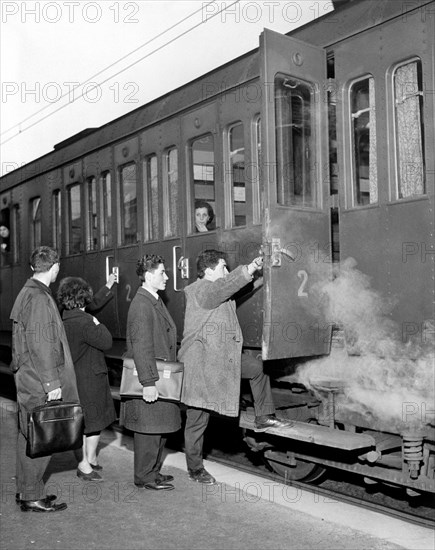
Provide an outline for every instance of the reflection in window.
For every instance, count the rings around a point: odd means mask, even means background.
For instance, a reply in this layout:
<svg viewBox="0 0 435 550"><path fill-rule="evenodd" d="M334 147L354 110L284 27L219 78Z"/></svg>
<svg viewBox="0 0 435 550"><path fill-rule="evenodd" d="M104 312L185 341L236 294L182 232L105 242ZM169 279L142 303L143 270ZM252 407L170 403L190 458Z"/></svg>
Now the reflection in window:
<svg viewBox="0 0 435 550"><path fill-rule="evenodd" d="M192 226L197 231L209 231L216 228L215 221L216 205L215 200L215 177L214 154L214 140L212 135L208 134L192 142L191 147L191 165L190 172L193 179L194 211L194 221ZM202 212L206 217L198 222L201 225L197 225L197 216Z"/></svg>
<svg viewBox="0 0 435 550"><path fill-rule="evenodd" d="M375 92L373 76L354 82L350 89L350 97L352 128L353 168L354 206L360 206L378 202L377 162L376 133Z"/></svg>
<svg viewBox="0 0 435 550"><path fill-rule="evenodd" d="M61 248L61 241L62 243L61 234L61 193L59 189L52 192L52 236L53 246L60 254Z"/></svg>
<svg viewBox="0 0 435 550"><path fill-rule="evenodd" d="M42 242L42 220L41 205L41 201L40 197L36 197L30 201L30 247L32 251L37 247L41 246Z"/></svg>
<svg viewBox="0 0 435 550"><path fill-rule="evenodd" d="M277 200L279 204L287 206L295 206L312 207L316 206L315 170L316 164L316 153L314 107L314 91L313 87L294 78L278 74L275 80L276 141L277 175Z"/></svg>
<svg viewBox="0 0 435 550"><path fill-rule="evenodd" d="M0 211L0 266L5 266L10 265L12 260L11 253L11 233L10 212L10 208L6 207Z"/></svg>
<svg viewBox="0 0 435 550"><path fill-rule="evenodd" d="M12 245L13 263L16 264L20 262L21 252L21 223L20 208L18 204L13 206L12 233L12 237L11 235Z"/></svg>
<svg viewBox="0 0 435 550"><path fill-rule="evenodd" d="M262 222L261 215L260 192L261 155L261 120L259 116L254 121L254 142L255 144L254 155L251 174L248 176L252 182L253 204L253 223L257 224Z"/></svg>
<svg viewBox="0 0 435 550"><path fill-rule="evenodd" d="M68 188L68 254L74 254L79 253L83 250L82 241L82 227L81 204L81 184L76 184Z"/></svg>
<svg viewBox="0 0 435 550"><path fill-rule="evenodd" d="M133 244L137 242L137 185L136 164L131 164L122 167L120 177L120 196L122 207L122 223L121 227L122 237L122 244Z"/></svg>
<svg viewBox="0 0 435 550"><path fill-rule="evenodd" d="M104 172L100 178L100 234L101 248L104 249L112 247L112 233L113 229L112 224L112 207L111 184L111 176L110 172Z"/></svg>
<svg viewBox="0 0 435 550"><path fill-rule="evenodd" d="M87 218L86 231L87 235L86 242L87 243L86 248L87 251L95 251L98 247L98 235L97 212L97 190L95 177L92 177L87 180Z"/></svg>
<svg viewBox="0 0 435 550"><path fill-rule="evenodd" d="M157 157L154 153L145 159L143 165L143 172L145 180L145 193L144 191L145 207L144 209L146 218L145 221L145 240L156 240L159 238L158 225L159 220L158 215L158 208L159 204L158 197L158 164Z"/></svg>
<svg viewBox="0 0 435 550"><path fill-rule="evenodd" d="M229 159L231 186L232 212L232 221L231 226L241 226L246 225L246 196L245 173L245 158L244 131L242 123L238 123L229 128L228 136L229 140Z"/></svg>
<svg viewBox="0 0 435 550"><path fill-rule="evenodd" d="M164 218L164 237L176 236L178 233L178 177L178 152L176 148L168 150L165 156L165 178L164 193L163 197L164 201L164 210L167 214Z"/></svg>
<svg viewBox="0 0 435 550"><path fill-rule="evenodd" d="M425 193L425 175L423 117L423 93L421 61L416 60L396 68L394 75L394 88L395 110L398 189L398 198L405 198Z"/></svg>

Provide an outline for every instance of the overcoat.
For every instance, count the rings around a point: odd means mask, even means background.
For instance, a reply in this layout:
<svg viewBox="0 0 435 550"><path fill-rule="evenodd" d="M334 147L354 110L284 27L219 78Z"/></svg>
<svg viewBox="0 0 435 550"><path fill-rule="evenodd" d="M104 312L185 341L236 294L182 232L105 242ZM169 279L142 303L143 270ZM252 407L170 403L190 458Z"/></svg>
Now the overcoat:
<svg viewBox="0 0 435 550"><path fill-rule="evenodd" d="M116 420L116 414L110 390L107 367L103 351L109 349L112 345L112 337L108 329L102 324L95 325L92 315L78 308L63 311L63 320L70 348L76 374L79 397L83 408L85 423L85 434L99 432Z"/></svg>
<svg viewBox="0 0 435 550"><path fill-rule="evenodd" d="M127 320L127 351L125 356L134 360L139 379L143 386L152 386L159 378L155 359L158 358L172 361L176 360L177 333L175 324L162 300L156 298L141 286L132 301L129 310ZM178 404L160 400L152 403L148 403L139 398L125 400L121 405L120 423L130 430L143 433L160 434L177 431L181 425L180 411Z"/></svg>
<svg viewBox="0 0 435 550"><path fill-rule="evenodd" d="M32 278L27 281L17 297L10 315L13 325L12 361L11 369L14 373L17 392L17 399L20 417L20 428L25 437L27 432L27 412L45 403L47 393L57 388L62 388L62 400L79 402L75 373L68 343L63 324L55 301L49 288L41 282Z"/></svg>
<svg viewBox="0 0 435 550"><path fill-rule="evenodd" d="M178 357L184 364L184 374L182 396L182 402L189 406L213 411L228 416L239 416L239 407L241 372L241 358L243 339L236 312L235 301L228 299L252 280L252 276L248 273L246 266L240 266L225 277L212 281L200 279L185 288L186 305L184 332Z"/></svg>

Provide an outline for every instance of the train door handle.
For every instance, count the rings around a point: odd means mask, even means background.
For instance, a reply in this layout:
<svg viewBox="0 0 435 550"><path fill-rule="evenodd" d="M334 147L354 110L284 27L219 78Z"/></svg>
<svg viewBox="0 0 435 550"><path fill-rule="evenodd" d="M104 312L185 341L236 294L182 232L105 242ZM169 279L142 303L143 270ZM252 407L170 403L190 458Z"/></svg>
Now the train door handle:
<svg viewBox="0 0 435 550"><path fill-rule="evenodd" d="M181 256L179 260L178 259L177 267L181 274L181 278L184 279L189 279L189 259L182 256Z"/></svg>
<svg viewBox="0 0 435 550"><path fill-rule="evenodd" d="M106 256L106 282L109 278L110 272L110 259L114 259L114 256ZM119 267L117 266L113 266L112 268L112 272L115 276L115 282L119 283Z"/></svg>
<svg viewBox="0 0 435 550"><path fill-rule="evenodd" d="M271 247L271 267L281 267L282 263L281 256L283 254L293 261L295 260L295 254L288 249L281 247L280 238L272 238Z"/></svg>

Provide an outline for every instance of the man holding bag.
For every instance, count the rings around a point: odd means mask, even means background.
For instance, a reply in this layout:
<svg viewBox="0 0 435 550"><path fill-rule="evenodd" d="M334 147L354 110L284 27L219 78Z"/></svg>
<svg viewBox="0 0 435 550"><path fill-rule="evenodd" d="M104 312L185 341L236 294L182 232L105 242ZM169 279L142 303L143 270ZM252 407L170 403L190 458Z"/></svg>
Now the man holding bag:
<svg viewBox="0 0 435 550"><path fill-rule="evenodd" d="M17 442L17 491L16 500L22 511L47 512L61 511L67 508L67 503L53 503L56 497L52 495L45 496L43 476L52 456L29 458L26 453L27 420L28 412L48 401L59 400L79 402L74 368L63 324L55 301L49 287L56 279L59 272L59 256L55 250L46 246L40 246L33 251L30 260L33 276L27 281L17 297L10 315L13 325L12 356L11 368L14 373L16 387L19 418L19 426Z"/></svg>

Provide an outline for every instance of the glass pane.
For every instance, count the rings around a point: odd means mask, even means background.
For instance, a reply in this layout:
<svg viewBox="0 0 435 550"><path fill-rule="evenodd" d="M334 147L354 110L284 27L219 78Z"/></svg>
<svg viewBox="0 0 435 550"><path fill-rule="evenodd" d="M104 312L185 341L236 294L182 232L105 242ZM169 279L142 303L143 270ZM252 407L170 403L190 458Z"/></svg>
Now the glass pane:
<svg viewBox="0 0 435 550"><path fill-rule="evenodd" d="M112 209L111 186L111 175L109 171L101 176L100 181L100 230L101 248L110 248L112 245Z"/></svg>
<svg viewBox="0 0 435 550"><path fill-rule="evenodd" d="M147 217L146 221L146 240L156 240L159 238L158 225L158 207L159 203L158 198L158 164L156 155L152 155L144 161L144 174L146 179L145 184L145 212Z"/></svg>
<svg viewBox="0 0 435 550"><path fill-rule="evenodd" d="M397 169L398 175L398 198L404 198L425 193L425 172L423 118L423 102L421 61L417 60L399 67L394 74L395 111L396 121L396 141L398 165Z"/></svg>
<svg viewBox="0 0 435 550"><path fill-rule="evenodd" d="M19 205L14 205L13 212L12 240L13 240L12 248L13 258L13 263L15 264L19 263L21 255L21 222L20 209Z"/></svg>
<svg viewBox="0 0 435 550"><path fill-rule="evenodd" d="M52 195L52 236L53 244L54 248L60 252L61 246L61 195L60 190L55 190Z"/></svg>
<svg viewBox="0 0 435 550"><path fill-rule="evenodd" d="M68 252L71 254L79 253L83 250L82 241L82 230L81 207L81 186L78 184L70 187L68 191L69 213L69 247Z"/></svg>
<svg viewBox="0 0 435 550"><path fill-rule="evenodd" d="M191 166L190 170L193 180L194 212L194 218L193 227L195 232L204 232L212 230L216 228L215 219L216 206L215 205L215 177L214 154L214 141L213 136L209 134L194 141L191 145Z"/></svg>
<svg viewBox="0 0 435 550"><path fill-rule="evenodd" d="M275 96L277 179L277 200L280 205L293 206L312 207L316 206L316 191L315 187L316 165L316 151L314 109L314 90L311 85L283 75L278 75L275 79Z"/></svg>
<svg viewBox="0 0 435 550"><path fill-rule="evenodd" d="M261 157L261 120L259 116L255 121L254 126L256 148L254 152L254 161L250 175L248 176L252 182L253 204L253 223L257 224L262 222L261 215L260 183Z"/></svg>
<svg viewBox="0 0 435 550"><path fill-rule="evenodd" d="M164 195L164 209L168 214L165 220L165 237L172 236L176 236L178 233L178 170L178 153L177 149L171 149L166 156L166 177Z"/></svg>
<svg viewBox="0 0 435 550"><path fill-rule="evenodd" d="M230 128L229 133L229 157L231 184L232 216L232 226L241 226L246 225L246 196L245 173L245 158L244 135L243 123L238 123Z"/></svg>
<svg viewBox="0 0 435 550"><path fill-rule="evenodd" d="M9 207L0 210L0 265L3 266L10 265L12 260L11 253L11 232L10 215L10 211Z"/></svg>
<svg viewBox="0 0 435 550"><path fill-rule="evenodd" d="M350 91L351 117L352 121L353 151L353 161L354 173L353 177L354 195L354 205L364 205L377 203L378 199L377 164L376 133L375 98L374 81L373 76L352 84Z"/></svg>
<svg viewBox="0 0 435 550"><path fill-rule="evenodd" d="M123 204L123 227L121 230L123 233L122 244L133 244L137 242L137 186L136 165L132 164L122 168L121 173L121 187L120 191L121 201Z"/></svg>
<svg viewBox="0 0 435 550"><path fill-rule="evenodd" d="M87 224L87 250L90 251L97 250L98 246L98 233L97 210L97 195L96 180L94 176L87 181L87 195L88 201Z"/></svg>
<svg viewBox="0 0 435 550"><path fill-rule="evenodd" d="M30 204L31 208L31 218L30 222L31 226L30 228L31 248L33 250L38 247L42 245L42 229L41 206L41 201L40 197L36 197L38 198L33 199Z"/></svg>

